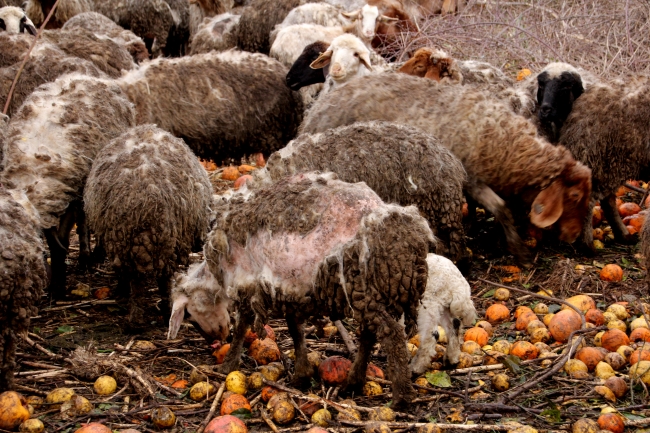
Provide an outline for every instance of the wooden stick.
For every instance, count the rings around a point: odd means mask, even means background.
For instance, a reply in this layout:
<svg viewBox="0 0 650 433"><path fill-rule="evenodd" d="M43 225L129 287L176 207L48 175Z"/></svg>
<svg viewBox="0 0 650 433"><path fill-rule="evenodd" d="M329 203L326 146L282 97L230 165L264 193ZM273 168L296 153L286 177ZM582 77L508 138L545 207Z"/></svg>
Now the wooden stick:
<svg viewBox="0 0 650 433"><path fill-rule="evenodd" d="M279 431L276 425L271 420L266 412L266 411L262 404L260 407L260 414L262 418L271 429L273 432L278 433Z"/></svg>
<svg viewBox="0 0 650 433"><path fill-rule="evenodd" d="M211 405L210 410L208 414L199 427L196 433L202 433L214 415L220 399L223 394L225 387L225 380L219 388L217 393Z"/></svg>
<svg viewBox="0 0 650 433"><path fill-rule="evenodd" d="M510 426L505 425L479 424L458 424L436 423L419 423L397 422L386 422L384 424L393 429L412 429L429 425L433 425L443 430L456 430L479 431L507 431L513 428ZM342 424L364 428L374 421L358 421L338 420Z"/></svg>
<svg viewBox="0 0 650 433"><path fill-rule="evenodd" d="M357 348L349 334L347 330L340 320L336 320L334 323L350 354L357 354Z"/></svg>

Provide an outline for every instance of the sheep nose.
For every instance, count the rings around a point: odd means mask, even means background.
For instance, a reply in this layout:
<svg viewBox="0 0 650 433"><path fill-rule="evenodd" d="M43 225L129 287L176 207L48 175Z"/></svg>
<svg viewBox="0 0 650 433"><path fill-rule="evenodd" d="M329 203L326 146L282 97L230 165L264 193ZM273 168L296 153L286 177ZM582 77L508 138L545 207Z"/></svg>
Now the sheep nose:
<svg viewBox="0 0 650 433"><path fill-rule="evenodd" d="M549 105L542 105L540 108L540 114L542 118L547 118L551 116L553 112L553 108Z"/></svg>
<svg viewBox="0 0 650 433"><path fill-rule="evenodd" d="M333 78L339 78L345 75L345 71L341 64L340 63L336 63L332 65L332 66L329 73Z"/></svg>

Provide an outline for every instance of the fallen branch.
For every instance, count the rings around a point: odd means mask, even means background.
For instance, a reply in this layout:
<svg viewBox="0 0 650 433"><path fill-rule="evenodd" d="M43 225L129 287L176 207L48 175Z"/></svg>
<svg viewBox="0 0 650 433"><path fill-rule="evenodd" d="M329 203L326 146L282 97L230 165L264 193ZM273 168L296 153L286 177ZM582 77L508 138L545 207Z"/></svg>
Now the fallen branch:
<svg viewBox="0 0 650 433"><path fill-rule="evenodd" d="M219 388L215 397L211 405L210 410L207 416L202 422L196 432L197 433L202 433L208 424L211 420L215 413L220 399L223 394L225 387L225 380Z"/></svg>
<svg viewBox="0 0 650 433"><path fill-rule="evenodd" d="M340 320L337 320L333 322L336 327L350 354L357 354L357 348L344 325Z"/></svg>
<svg viewBox="0 0 650 433"><path fill-rule="evenodd" d="M260 409L260 414L262 418L269 427L273 432L278 433L279 431L277 427L269 417L267 413L266 414L266 409L261 404Z"/></svg>
<svg viewBox="0 0 650 433"><path fill-rule="evenodd" d="M59 360L63 360L64 358L63 356L55 354L32 340L31 340L29 336L25 334L22 334L21 337L23 340L31 346L37 349L53 359Z"/></svg>
<svg viewBox="0 0 650 433"><path fill-rule="evenodd" d="M512 429L513 425L471 424L458 424L436 423L419 423L397 422L384 422L385 425L392 429L413 429L432 425L442 430L455 430L478 431L507 431ZM340 420L341 424L357 427L364 428L375 422L373 421L356 421Z"/></svg>

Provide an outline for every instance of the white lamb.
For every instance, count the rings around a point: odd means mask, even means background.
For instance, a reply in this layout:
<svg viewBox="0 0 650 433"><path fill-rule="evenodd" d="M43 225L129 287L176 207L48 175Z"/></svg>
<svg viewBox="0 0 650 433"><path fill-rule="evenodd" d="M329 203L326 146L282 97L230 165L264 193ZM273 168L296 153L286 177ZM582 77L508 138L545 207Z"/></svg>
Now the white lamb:
<svg viewBox="0 0 650 433"><path fill-rule="evenodd" d="M418 312L417 326L420 337L420 346L415 356L411 361L409 366L412 373L419 374L423 373L430 365L435 352L438 325L442 326L448 336L448 343L444 359L451 364L459 363L460 347L460 326L471 326L476 319L476 311L471 298L470 286L456 266L448 259L442 256L429 253L427 257L428 275L427 285L424 292Z"/></svg>

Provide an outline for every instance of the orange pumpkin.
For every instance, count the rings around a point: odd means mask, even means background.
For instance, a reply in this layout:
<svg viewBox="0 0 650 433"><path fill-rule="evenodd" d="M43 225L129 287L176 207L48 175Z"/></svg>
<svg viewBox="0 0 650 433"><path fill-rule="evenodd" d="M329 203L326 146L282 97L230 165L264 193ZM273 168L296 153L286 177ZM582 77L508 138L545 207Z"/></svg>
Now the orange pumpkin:
<svg viewBox="0 0 650 433"><path fill-rule="evenodd" d="M112 433L112 430L102 424L98 423L89 423L87 424L83 424L81 428L76 430L75 433Z"/></svg>
<svg viewBox="0 0 650 433"><path fill-rule="evenodd" d="M478 327L474 327L469 329L465 332L464 341L473 341L477 343L482 347L486 345L488 341L489 337L488 333L482 328Z"/></svg>
<svg viewBox="0 0 650 433"><path fill-rule="evenodd" d="M631 342L636 342L641 341L650 342L650 329L641 327L633 330L630 335L629 338Z"/></svg>
<svg viewBox="0 0 650 433"><path fill-rule="evenodd" d="M248 350L248 355L255 359L258 364L262 365L266 365L272 362L279 361L280 359L280 351L275 341L268 338L262 340L258 339L252 342Z"/></svg>
<svg viewBox="0 0 650 433"><path fill-rule="evenodd" d="M598 424L601 430L606 430L610 431L614 433L623 433L625 428L624 420L623 420L622 416L616 413L607 413L602 415L598 419Z"/></svg>
<svg viewBox="0 0 650 433"><path fill-rule="evenodd" d="M627 335L622 331L618 329L608 329L603 335L601 341L601 346L611 352L615 352L620 346L625 346L629 345L629 339Z"/></svg>
<svg viewBox="0 0 650 433"><path fill-rule="evenodd" d="M526 330L526 327L527 329L529 323L533 321L538 319L536 314L532 311L524 311L524 312L520 314L516 321L515 326L516 329L521 331L522 330Z"/></svg>
<svg viewBox="0 0 650 433"><path fill-rule="evenodd" d="M571 309L565 309L567 310L562 310L553 316L549 323L549 331L555 340L563 343L568 341L571 333L580 329L582 324L580 316L578 313Z"/></svg>
<svg viewBox="0 0 650 433"><path fill-rule="evenodd" d="M226 398L222 403L220 412L222 416L224 415L228 415L237 410L242 409L246 409L251 410L251 406L247 399L243 395L237 394L232 394Z"/></svg>
<svg viewBox="0 0 650 433"><path fill-rule="evenodd" d="M600 206L595 206L593 210L592 219L592 227L596 227L601 223L603 219L603 215L602 210Z"/></svg>
<svg viewBox="0 0 650 433"><path fill-rule="evenodd" d="M531 311L533 310L526 306L518 306L515 311L514 314L514 318L517 319L523 314L527 312L533 312Z"/></svg>
<svg viewBox="0 0 650 433"><path fill-rule="evenodd" d="M510 354L518 357L523 360L529 360L536 359L539 354L539 349L534 345L529 342L525 341L516 341L512 346L510 350Z"/></svg>
<svg viewBox="0 0 650 433"><path fill-rule="evenodd" d="M227 180L232 181L236 180L240 177L240 173L238 169L234 166L230 166L225 168L224 169L221 177L223 180Z"/></svg>
<svg viewBox="0 0 650 433"><path fill-rule="evenodd" d="M600 279L604 281L616 282L620 282L623 276L623 272L622 268L618 265L614 264L608 264L601 269L600 274Z"/></svg>
<svg viewBox="0 0 650 433"><path fill-rule="evenodd" d="M333 386L341 385L345 381L352 366L352 362L345 358L338 356L332 356L322 361L318 369L320 378L328 385Z"/></svg>
<svg viewBox="0 0 650 433"><path fill-rule="evenodd" d="M224 415L226 416L221 416L214 419L205 427L204 433L247 433L247 428L244 422L238 418L234 416L230 415Z"/></svg>
<svg viewBox="0 0 650 433"><path fill-rule="evenodd" d="M384 379L385 377L384 373L381 368L376 365L372 363L369 363L367 369L366 376L373 377L381 379Z"/></svg>
<svg viewBox="0 0 650 433"><path fill-rule="evenodd" d="M648 348L642 348L634 351L630 356L629 361L630 365L633 365L642 360L650 361L650 349Z"/></svg>
<svg viewBox="0 0 650 433"><path fill-rule="evenodd" d="M212 354L216 359L216 363L218 364L222 364L229 350L231 345L229 343L223 345L217 350Z"/></svg>
<svg viewBox="0 0 650 433"><path fill-rule="evenodd" d="M235 181L234 186L234 190L237 190L242 187L245 183L253 178L252 176L247 174L240 177Z"/></svg>
<svg viewBox="0 0 650 433"><path fill-rule="evenodd" d="M586 322L591 323L597 326L602 326L605 322L605 318L602 312L595 308L593 308L588 310L585 314L585 318Z"/></svg>
<svg viewBox="0 0 650 433"><path fill-rule="evenodd" d="M510 318L510 314L509 310L505 305L499 304L492 304L486 311L486 319L489 323L493 324L497 324L506 321Z"/></svg>
<svg viewBox="0 0 650 433"><path fill-rule="evenodd" d="M590 347L583 347L576 353L575 358L583 362L587 367L589 371L594 371L598 363L604 360L605 357L601 351L596 348Z"/></svg>
<svg viewBox="0 0 650 433"><path fill-rule="evenodd" d="M620 205L618 209L619 213L622 218L636 214L640 212L641 208L635 203L630 202L628 203L624 203Z"/></svg>

